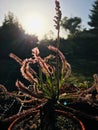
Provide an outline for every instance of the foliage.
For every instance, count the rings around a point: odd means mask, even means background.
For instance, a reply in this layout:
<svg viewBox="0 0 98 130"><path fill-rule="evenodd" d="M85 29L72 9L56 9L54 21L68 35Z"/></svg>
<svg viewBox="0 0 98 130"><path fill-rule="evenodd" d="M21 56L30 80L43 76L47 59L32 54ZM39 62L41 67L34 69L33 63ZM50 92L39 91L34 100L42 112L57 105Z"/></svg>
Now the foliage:
<svg viewBox="0 0 98 130"><path fill-rule="evenodd" d="M6 29L9 28L7 29L14 28L13 30L17 30L17 32L18 34L20 30L21 34L23 31L24 33L24 31L18 21L17 18L15 18L14 14L12 12L8 12L8 15L5 15L4 22L3 20L2 28Z"/></svg>
<svg viewBox="0 0 98 130"><path fill-rule="evenodd" d="M77 75L77 73L72 73L66 81L66 83L72 84L73 86L77 87L77 89L81 88L79 89L86 89L90 87L88 86L92 86L93 80L91 77L85 77L84 75L80 74Z"/></svg>
<svg viewBox="0 0 98 130"><path fill-rule="evenodd" d="M77 17L70 18L66 17L64 17L61 22L61 26L65 29L66 32L68 29L69 33L69 36L73 37L75 35L80 31L81 25L80 26L81 22L81 18Z"/></svg>
<svg viewBox="0 0 98 130"><path fill-rule="evenodd" d="M92 30L96 33L98 33L98 0L95 0L95 1L92 8L91 13L89 16L90 20L88 23L92 28Z"/></svg>
<svg viewBox="0 0 98 130"><path fill-rule="evenodd" d="M5 16L2 26L0 27L0 58L8 58L8 54L11 52L15 53L20 56L26 55L26 56L30 54L29 52L31 49L32 48L33 48L38 41L38 37L34 35L31 35L25 34L25 32L22 27L19 23L17 19L12 12L10 12L6 15ZM2 56L2 57L1 57L1 54Z"/></svg>
<svg viewBox="0 0 98 130"><path fill-rule="evenodd" d="M54 55L50 55L46 57L43 59L39 56L39 52L38 48L33 48L35 49L32 49L33 58L25 59L21 64L21 60L14 55L12 54L10 54L10 57L14 58L18 63L19 61L21 65L22 64L21 70L23 77L29 81L30 81L32 87L35 88L34 93L35 97L40 97L38 93L43 94L43 97L49 99L53 99L57 100L58 96L57 78L57 69L55 63L57 63L52 60L56 58L55 57ZM59 90L62 87L65 82L66 79L69 75L71 70L70 66L66 60L65 59L63 54L56 48L52 46L48 46L48 49L53 51L56 52L58 51L58 54L61 60L61 63L59 62L60 63L59 66L61 68L61 72L59 69ZM39 69L39 73L37 74L33 68L31 72L31 70L29 64L33 64L34 65L38 64ZM16 85L21 89L21 86L25 86L20 81L17 81ZM27 89L25 87L23 88ZM62 62L62 67L61 65Z"/></svg>

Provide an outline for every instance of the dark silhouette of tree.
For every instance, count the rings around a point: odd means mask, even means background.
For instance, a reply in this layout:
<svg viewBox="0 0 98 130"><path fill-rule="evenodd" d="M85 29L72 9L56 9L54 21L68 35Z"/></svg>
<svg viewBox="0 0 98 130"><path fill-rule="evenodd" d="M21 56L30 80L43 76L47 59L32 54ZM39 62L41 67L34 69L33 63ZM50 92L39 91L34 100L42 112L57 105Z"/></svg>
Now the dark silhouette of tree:
<svg viewBox="0 0 98 130"><path fill-rule="evenodd" d="M92 6L91 14L89 15L90 21L89 20L88 25L90 25L92 27L91 30L94 30L92 31L98 34L98 0L96 0Z"/></svg>
<svg viewBox="0 0 98 130"><path fill-rule="evenodd" d="M16 54L21 56L24 57L27 55L31 54L31 50L35 45L38 41L38 37L34 35L31 35L25 34L25 32L21 25L19 23L17 19L12 12L9 12L7 16L6 14L5 17L1 27L0 28L0 58L8 58L10 52L16 53Z"/></svg>
<svg viewBox="0 0 98 130"><path fill-rule="evenodd" d="M74 36L80 31L81 25L80 26L81 22L81 18L77 17L70 18L66 17L64 17L61 22L61 26L66 30L64 31L69 31L69 37L73 37Z"/></svg>
<svg viewBox="0 0 98 130"><path fill-rule="evenodd" d="M7 34L11 35L11 40L12 38L13 35L13 38L15 38L20 35L25 33L24 32L24 31L22 27L19 23L17 19L12 12L8 12L8 15L5 15L5 17L1 28L4 33L9 33Z"/></svg>
<svg viewBox="0 0 98 130"><path fill-rule="evenodd" d="M13 44L17 41L19 41L20 37L23 37L24 33L24 31L20 25L19 24L18 20L14 17L13 13L9 12L7 16L5 16L4 21L1 27L0 28L0 52L1 56L0 57L2 56L4 58L6 54L7 56L10 51L11 49L12 51L12 44Z"/></svg>

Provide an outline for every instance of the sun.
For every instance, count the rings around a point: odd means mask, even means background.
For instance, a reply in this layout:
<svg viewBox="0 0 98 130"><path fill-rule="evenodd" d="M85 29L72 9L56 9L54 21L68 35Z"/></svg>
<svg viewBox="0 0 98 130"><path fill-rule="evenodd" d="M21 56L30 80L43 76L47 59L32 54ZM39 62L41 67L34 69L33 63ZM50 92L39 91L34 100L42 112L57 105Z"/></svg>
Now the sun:
<svg viewBox="0 0 98 130"><path fill-rule="evenodd" d="M23 27L26 32L26 33L31 34L35 34L39 36L40 36L44 33L45 29L45 18L44 18L39 14L35 14L37 13L33 14L30 14L26 16L24 22L23 23Z"/></svg>

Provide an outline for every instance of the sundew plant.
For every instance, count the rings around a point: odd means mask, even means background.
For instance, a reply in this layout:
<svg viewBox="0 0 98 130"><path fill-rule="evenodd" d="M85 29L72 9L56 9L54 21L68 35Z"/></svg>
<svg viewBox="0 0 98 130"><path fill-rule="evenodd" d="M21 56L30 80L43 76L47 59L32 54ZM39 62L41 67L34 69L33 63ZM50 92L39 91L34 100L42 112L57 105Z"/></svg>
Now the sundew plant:
<svg viewBox="0 0 98 130"><path fill-rule="evenodd" d="M30 86L32 86L33 90L31 95L36 98L42 98L56 100L56 101L59 99L60 89L63 85L65 82L66 78L70 75L71 69L70 65L66 60L64 56L60 50L59 51L60 39L59 32L60 34L60 28L61 14L60 5L59 1L55 0L55 4L56 6L55 8L56 12L56 16L54 16L55 27L57 31L57 42L56 47L49 45L48 48L49 50L55 53L55 55L53 55L51 54L44 58L43 59L40 55L40 52L38 48L38 47L33 48L32 51L32 57L27 59L24 59L23 61L13 54L11 52L10 57L11 57L15 59L15 60L21 64L21 68L20 70L22 74L23 77L30 82ZM17 80L16 85L19 89L30 94L28 87L25 86L22 82ZM32 69L30 65L35 65L38 67L39 71L37 72L33 69Z"/></svg>
<svg viewBox="0 0 98 130"><path fill-rule="evenodd" d="M63 54L59 49L60 41L60 35L59 37L60 32L60 28L61 14L60 5L59 1L55 0L55 4L56 16L54 16L55 28L57 31L57 41L55 46L49 45L48 48L50 53L51 54L43 58L40 56L40 52L38 47L33 48L32 51L32 57L28 58L27 58L23 60L16 56L16 55L12 53L11 52L9 56L19 63L21 65L20 70L22 75L25 79L29 81L30 85L26 86L24 83L19 80L16 81L16 87L17 87L19 91L15 93L11 93L7 91L5 87L2 86L2 91L9 95L9 96L13 97L20 102L21 106L18 113L4 120L6 121L14 119L17 117L25 115L29 113L36 112L34 111L39 109L40 107L45 105L48 101L52 101L52 104L56 104L59 100L60 98L60 94L62 94L61 88L65 86L64 85L71 72L71 68L70 65L65 58ZM24 105L30 108L32 108L25 111L21 112ZM39 69L34 69L34 68L38 68Z"/></svg>

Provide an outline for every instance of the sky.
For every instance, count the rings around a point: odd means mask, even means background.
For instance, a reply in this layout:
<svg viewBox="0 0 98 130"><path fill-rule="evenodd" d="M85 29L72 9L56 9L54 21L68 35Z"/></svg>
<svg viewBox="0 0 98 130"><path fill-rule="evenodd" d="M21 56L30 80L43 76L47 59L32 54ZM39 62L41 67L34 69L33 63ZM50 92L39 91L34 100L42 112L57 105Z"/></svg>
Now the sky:
<svg viewBox="0 0 98 130"><path fill-rule="evenodd" d="M27 33L34 34L38 35L39 37L43 37L44 35L49 33L51 29L53 32L54 30L54 23L53 18L55 15L55 0L0 0L0 25L1 27L3 20L4 22L4 16L8 14L9 11L13 13L17 18L19 22L22 26L23 28ZM88 15L90 14L90 10L92 9L92 4L93 4L95 0L59 0L60 2L62 14L62 18L66 16L70 18L70 17L74 17L76 16L81 18L82 19L82 23L83 27L87 27L88 29L87 21L88 23L89 19ZM64 33L60 34L63 35L63 34Z"/></svg>

